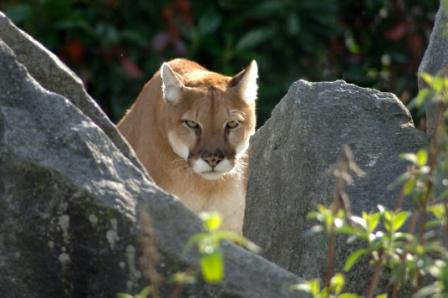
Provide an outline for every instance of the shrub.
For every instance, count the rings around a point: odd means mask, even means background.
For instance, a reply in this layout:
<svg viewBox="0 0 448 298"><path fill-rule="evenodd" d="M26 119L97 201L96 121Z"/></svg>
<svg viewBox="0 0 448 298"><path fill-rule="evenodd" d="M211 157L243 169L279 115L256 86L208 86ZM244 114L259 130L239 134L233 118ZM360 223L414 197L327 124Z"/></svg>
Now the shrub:
<svg viewBox="0 0 448 298"><path fill-rule="evenodd" d="M178 56L184 56L199 62L212 70L231 75L236 73L249 63L250 59L257 59L260 67L260 99L258 103L260 124L267 119L273 107L283 95L290 84L300 78L315 80L330 80L341 78L359 85L396 93L405 101L416 93L415 73L423 52L437 6L437 1L416 0L402 1L372 0L324 0L320 1L260 0L237 1L233 0L207 1L175 0L154 1L134 0L131 5L125 0L33 0L23 1L5 0L0 6L11 19L58 55L83 78L89 91L114 121L118 120L137 95L143 84L165 60Z"/></svg>

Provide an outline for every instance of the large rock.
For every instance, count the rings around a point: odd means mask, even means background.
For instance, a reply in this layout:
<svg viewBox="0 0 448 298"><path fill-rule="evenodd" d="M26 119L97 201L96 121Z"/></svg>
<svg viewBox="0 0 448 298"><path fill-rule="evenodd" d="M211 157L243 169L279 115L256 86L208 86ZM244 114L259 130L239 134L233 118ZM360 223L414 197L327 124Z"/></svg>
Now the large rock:
<svg viewBox="0 0 448 298"><path fill-rule="evenodd" d="M398 189L389 190L388 186L401 174L405 171L405 163L399 159L399 154L405 152L413 152L425 144L425 136L414 128L409 112L393 94L362 88L340 81L332 82L312 83L301 80L292 85L287 94L275 108L270 119L257 132L251 141L250 158L249 183L245 217L244 234L263 247L267 258L306 279L324 276L326 261L326 241L321 237L309 234L309 230L314 223L306 219L307 215L319 202L328 205L331 201L335 186L334 179L330 170L340 155L344 144L349 145L353 152L356 162L365 173L362 177L355 178L353 185L348 188L353 213L358 215L362 211L374 211L378 204L393 207L397 198ZM364 266L357 266L348 282L348 289L362 293L370 279L369 273ZM341 261L351 252L342 240L338 250L338 263L337 270L341 271Z"/></svg>
<svg viewBox="0 0 448 298"><path fill-rule="evenodd" d="M95 122L108 136L114 143L133 164L143 171L145 171L143 167L124 139L118 132L114 125L86 91L80 78L75 74L52 53L26 33L18 28L0 11L0 37L15 53L18 61L26 67L31 75L47 90L63 95L82 111L85 115Z"/></svg>
<svg viewBox="0 0 448 298"><path fill-rule="evenodd" d="M426 72L435 75L441 70L446 67L448 67L448 38L446 38L446 31L448 20L448 8L446 4L447 2L443 0L440 0L440 4L439 9L436 15L434 26L430 37L430 41L428 47L425 52L423 58L419 67L419 72ZM423 83L419 78L419 87L423 87Z"/></svg>
<svg viewBox="0 0 448 298"><path fill-rule="evenodd" d="M20 58L2 41L0 36L0 271L0 290L2 297L114 297L118 291L135 293L147 284L144 272L157 267L166 279L177 270L198 266L195 253L183 254L187 240L201 229L199 220L176 199L160 190L149 181L139 166L128 159L129 148L121 151L123 144L118 145L89 117L64 96L45 90L20 62ZM288 291L288 285L298 281L296 276L261 258L227 243L225 250L226 278L221 284L212 287L200 284L189 290L191 297L302 297L298 293ZM141 263L140 234L137 216L138 210L142 210L150 216L152 236L142 242L156 244L161 260L156 263ZM161 297L168 297L169 288L165 281L161 286ZM17 51L38 51L43 49L23 49L16 44ZM35 56L46 66L47 58ZM60 76L59 69L47 75ZM24 42L24 48L37 46Z"/></svg>
<svg viewBox="0 0 448 298"><path fill-rule="evenodd" d="M432 33L431 32L430 41L423 58L419 67L419 72L425 72L434 75L441 75L448 76L448 40L447 36L448 12L447 1L440 0L440 5L436 17ZM427 129L428 135L433 136L438 120L438 115L445 107L432 103L427 106L426 117ZM418 78L418 84L420 89L426 87L425 84L421 78Z"/></svg>

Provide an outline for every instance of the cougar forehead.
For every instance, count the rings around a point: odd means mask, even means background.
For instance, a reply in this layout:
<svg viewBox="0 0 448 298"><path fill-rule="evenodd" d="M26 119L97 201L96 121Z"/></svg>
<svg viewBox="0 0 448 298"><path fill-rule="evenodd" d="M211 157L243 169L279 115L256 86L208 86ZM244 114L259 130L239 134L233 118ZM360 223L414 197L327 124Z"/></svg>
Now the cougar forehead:
<svg viewBox="0 0 448 298"><path fill-rule="evenodd" d="M201 129L195 135L197 140L195 146L191 149L190 154L194 155L204 153L213 153L214 150L221 150L225 157L233 157L234 149L228 139L230 132L226 128L226 124L231 121L242 121L243 119L240 114L244 113L238 110L232 103L231 100L226 99L223 92L213 87L208 87L206 92L203 96L196 99L193 104L193 109L186 112L183 116L184 119L192 120L198 123Z"/></svg>

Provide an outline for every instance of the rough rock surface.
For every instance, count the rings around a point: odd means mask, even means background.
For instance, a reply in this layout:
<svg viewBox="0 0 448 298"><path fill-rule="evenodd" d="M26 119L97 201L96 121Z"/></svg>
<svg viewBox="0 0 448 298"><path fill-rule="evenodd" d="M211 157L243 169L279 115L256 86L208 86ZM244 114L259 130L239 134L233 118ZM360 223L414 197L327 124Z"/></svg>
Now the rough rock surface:
<svg viewBox="0 0 448 298"><path fill-rule="evenodd" d="M425 52L424 56L419 67L419 72L427 72L435 76L443 67L448 67L448 38L446 38L446 27L448 20L448 7L445 6L446 1L440 0L440 6L438 12L437 12L433 30L430 37L430 41L428 47ZM419 87L423 87L423 82L419 79Z"/></svg>
<svg viewBox="0 0 448 298"><path fill-rule="evenodd" d="M180 269L197 266L194 254L183 254L186 241L201 228L199 220L176 199L160 190L150 182L136 164L131 162L103 130L65 97L44 89L29 73L11 49L0 38L0 273L0 291L3 297L114 297L118 291L134 293L147 284L143 275L144 267L139 263L140 249L136 210L146 210L150 216L156 244L162 259L158 265L159 270L167 276ZM296 276L259 257L231 245L225 245L226 277L223 283L213 287L200 284L189 290L192 297L302 297L287 290L288 285L298 281ZM168 288L164 285L161 297L168 297ZM49 71L48 76L61 75ZM26 51L18 46L17 51Z"/></svg>
<svg viewBox="0 0 448 298"><path fill-rule="evenodd" d="M432 33L431 32L430 41L423 58L419 67L419 72L426 72L432 75L448 75L448 39L446 35L446 30L448 22L448 9L446 1L440 0L440 5L436 17ZM436 104L430 104L427 108L426 115L427 131L430 136L434 134L434 132L438 116L437 115L443 107ZM418 82L419 88L424 88L425 86L424 82L419 78Z"/></svg>
<svg viewBox="0 0 448 298"><path fill-rule="evenodd" d="M31 75L46 89L64 96L80 109L84 114L95 122L108 136L127 158L131 160L140 170L145 171L143 167L124 139L118 132L114 125L86 91L80 78L75 74L52 53L26 33L18 28L0 11L0 38L15 52L18 61L26 67Z"/></svg>
<svg viewBox="0 0 448 298"><path fill-rule="evenodd" d="M318 203L329 204L334 190L334 181L330 169L339 157L344 144L349 145L353 152L356 162L365 173L362 177L356 178L353 185L348 188L353 213L358 215L362 211L376 210L377 204L393 207L399 190L389 190L388 186L405 170L405 164L399 160L399 154L405 152L413 152L425 144L425 136L413 127L412 120L408 111L393 94L363 88L348 84L343 81L312 83L301 80L292 85L287 94L275 108L270 119L257 132L251 141L250 156L249 184L244 227L244 234L264 248L264 256L305 279L323 277L326 261L326 241L320 237L308 233L310 227L315 224L307 219L307 215ZM365 267L357 266L349 279L348 288L361 293L370 279ZM350 253L343 241L338 251L339 265L338 270L342 270L340 261Z"/></svg>

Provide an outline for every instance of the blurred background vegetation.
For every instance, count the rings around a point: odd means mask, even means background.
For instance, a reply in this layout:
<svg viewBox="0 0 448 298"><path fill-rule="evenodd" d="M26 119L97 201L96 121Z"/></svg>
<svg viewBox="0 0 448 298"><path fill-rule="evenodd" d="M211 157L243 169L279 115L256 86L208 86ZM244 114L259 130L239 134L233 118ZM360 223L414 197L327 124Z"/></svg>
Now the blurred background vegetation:
<svg viewBox="0 0 448 298"><path fill-rule="evenodd" d="M316 81L341 79L363 86L394 92L405 103L417 94L416 72L427 43L438 4L436 0L221 0L214 1L181 0L1 0L0 7L18 26L26 31L55 53L83 79L89 92L99 103L113 121L117 122L133 101L141 88L163 62L175 57L185 57L195 60L209 69L231 75L237 73L253 59L258 60L260 72L260 87L258 109L260 124L268 118L272 109L285 93L292 82L300 78Z"/></svg>

